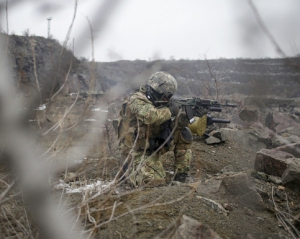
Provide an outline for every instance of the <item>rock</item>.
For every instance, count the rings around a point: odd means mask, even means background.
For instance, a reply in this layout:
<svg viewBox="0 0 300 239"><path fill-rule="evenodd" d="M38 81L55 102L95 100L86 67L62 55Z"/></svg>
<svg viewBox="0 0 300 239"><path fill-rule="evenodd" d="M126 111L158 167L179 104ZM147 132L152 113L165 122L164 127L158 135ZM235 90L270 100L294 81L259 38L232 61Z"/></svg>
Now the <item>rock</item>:
<svg viewBox="0 0 300 239"><path fill-rule="evenodd" d="M260 179L266 181L268 181L268 176L270 176L262 172L257 172L257 175L256 176Z"/></svg>
<svg viewBox="0 0 300 239"><path fill-rule="evenodd" d="M249 191L248 178L246 173L237 173L232 175L224 177L220 185L220 190L232 195L239 195L247 193Z"/></svg>
<svg viewBox="0 0 300 239"><path fill-rule="evenodd" d="M246 239L255 239L251 234L247 234Z"/></svg>
<svg viewBox="0 0 300 239"><path fill-rule="evenodd" d="M252 144L254 145L263 144L266 146L263 148L271 148L272 144L272 141L270 137L270 131L269 129L265 127L261 128L256 128L254 123L253 125L252 123L251 128L248 132L250 136L249 140L252 140Z"/></svg>
<svg viewBox="0 0 300 239"><path fill-rule="evenodd" d="M68 172L65 177L64 181L67 183L71 181L75 181L78 175L73 172Z"/></svg>
<svg viewBox="0 0 300 239"><path fill-rule="evenodd" d="M260 179L267 182L271 182L277 184L281 184L282 182L281 178L276 176L266 174L262 172L257 172L257 175L256 176Z"/></svg>
<svg viewBox="0 0 300 239"><path fill-rule="evenodd" d="M233 174L217 177L215 177L204 182L199 184L196 191L199 194L214 201L226 201L231 205L238 205L249 208L253 210L263 210L263 205L261 196L252 187L249 182L248 177L246 173L231 173Z"/></svg>
<svg viewBox="0 0 300 239"><path fill-rule="evenodd" d="M294 225L299 231L300 229L300 214L297 215L293 218L295 218L294 221Z"/></svg>
<svg viewBox="0 0 300 239"><path fill-rule="evenodd" d="M227 128L223 128L219 130L224 133L226 138L226 140L231 140L237 142L242 145L256 151L258 151L264 148L271 147L272 143L269 133L270 131L268 128L264 127L262 129L256 128L255 129L253 124L252 128L243 130L236 130Z"/></svg>
<svg viewBox="0 0 300 239"><path fill-rule="evenodd" d="M258 152L257 152L254 165L254 169L257 171L267 173L265 174L281 177L283 174L287 167L287 159L289 158L293 158L292 154L275 149L263 149Z"/></svg>
<svg viewBox="0 0 300 239"><path fill-rule="evenodd" d="M235 171L232 165L227 165L227 166L223 168L220 172L224 174L226 173L235 172Z"/></svg>
<svg viewBox="0 0 300 239"><path fill-rule="evenodd" d="M185 215L183 215L181 219L180 225L175 232L171 239L197 239L201 238L206 239L221 239L221 237L215 232L207 226L204 225L196 220L193 219Z"/></svg>
<svg viewBox="0 0 300 239"><path fill-rule="evenodd" d="M275 148L278 150L292 154L294 157L299 158L300 158L300 143L293 143L295 144L290 144L282 146Z"/></svg>
<svg viewBox="0 0 300 239"><path fill-rule="evenodd" d="M275 131L275 129L277 125L276 121L275 123L274 120L273 113L269 112L267 116L265 121L265 125L270 129L274 131Z"/></svg>
<svg viewBox="0 0 300 239"><path fill-rule="evenodd" d="M300 124L282 113L276 112L273 113L274 120L277 124L276 128L275 129L277 133L281 132L290 131L291 133L292 134L296 135L300 137ZM289 128L294 128L295 130L289 131L292 130ZM296 130L297 128L299 130Z"/></svg>
<svg viewBox="0 0 300 239"><path fill-rule="evenodd" d="M297 122L299 122L299 116L295 115L296 114L292 114L291 113L290 118Z"/></svg>
<svg viewBox="0 0 300 239"><path fill-rule="evenodd" d="M217 177L219 178L214 178L206 180L206 181L199 184L196 191L202 195L204 195L208 197L217 193L218 193L219 188L223 177Z"/></svg>
<svg viewBox="0 0 300 239"><path fill-rule="evenodd" d="M281 201L285 201L286 197L285 193L284 193L281 191L277 189L275 189L275 196Z"/></svg>
<svg viewBox="0 0 300 239"><path fill-rule="evenodd" d="M221 204L211 199L200 196L195 196L215 211L221 214L225 215L229 214L228 213Z"/></svg>
<svg viewBox="0 0 300 239"><path fill-rule="evenodd" d="M214 137L219 139L221 142L225 142L226 138L226 136L224 132L225 131L215 130L211 132L210 135Z"/></svg>
<svg viewBox="0 0 300 239"><path fill-rule="evenodd" d="M263 200L264 199L269 199L270 198L268 193L263 190L260 188L256 187L255 190L259 193Z"/></svg>
<svg viewBox="0 0 300 239"><path fill-rule="evenodd" d="M227 203L223 203L222 205L225 210L229 211L233 211L234 208L232 204Z"/></svg>
<svg viewBox="0 0 300 239"><path fill-rule="evenodd" d="M219 193L229 196L232 200L239 204L248 208L255 209L262 209L263 207L262 199L258 193L253 189L250 187L248 177L246 173L238 173L231 175L223 178L219 188Z"/></svg>
<svg viewBox="0 0 300 239"><path fill-rule="evenodd" d="M242 130L233 129L227 128L221 128L220 131L224 133L227 140L228 139L234 140L235 139L243 144L243 143L247 141L247 132L246 132Z"/></svg>
<svg viewBox="0 0 300 239"><path fill-rule="evenodd" d="M205 140L206 144L210 145L215 144L221 143L221 140L213 136L211 136L206 139Z"/></svg>
<svg viewBox="0 0 300 239"><path fill-rule="evenodd" d="M246 208L246 214L252 217L253 217L254 213L251 209Z"/></svg>
<svg viewBox="0 0 300 239"><path fill-rule="evenodd" d="M300 192L300 187L299 189L300 181L300 158L295 158L289 162L287 168L282 176L282 184L298 192Z"/></svg>
<svg viewBox="0 0 300 239"><path fill-rule="evenodd" d="M278 177L271 175L270 174L268 178L269 180L269 181L273 182L275 184L281 184L282 183L282 179Z"/></svg>
<svg viewBox="0 0 300 239"><path fill-rule="evenodd" d="M296 136L297 135L293 135L286 137L284 137L280 135L276 135L272 140L272 147L275 148L285 145L295 143L299 143L300 145L300 137Z"/></svg>
<svg viewBox="0 0 300 239"><path fill-rule="evenodd" d="M295 107L293 110L293 113L298 116L300 116L300 108L299 107Z"/></svg>
<svg viewBox="0 0 300 239"><path fill-rule="evenodd" d="M258 120L258 108L257 108L253 106L246 106L244 109L243 108L239 114L239 117L241 120L249 122L256 121Z"/></svg>

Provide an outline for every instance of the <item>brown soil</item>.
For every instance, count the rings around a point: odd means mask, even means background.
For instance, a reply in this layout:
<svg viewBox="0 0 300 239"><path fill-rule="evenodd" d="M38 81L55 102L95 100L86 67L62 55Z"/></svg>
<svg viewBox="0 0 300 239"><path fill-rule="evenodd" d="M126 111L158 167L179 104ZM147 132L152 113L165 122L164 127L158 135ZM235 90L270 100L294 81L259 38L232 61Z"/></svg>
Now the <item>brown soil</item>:
<svg viewBox="0 0 300 239"><path fill-rule="evenodd" d="M233 141L228 140L224 143L212 146L208 145L201 138L193 141L193 160L191 164L190 173L194 183L174 184L170 183L165 186L134 188L125 183L108 188L95 197L97 190L92 190L88 193L67 193L63 194L68 206L72 208L76 215L80 211L80 225L96 238L171 238L178 226L182 215L186 215L208 226L223 238L292 238L275 215L281 213L292 225L296 224L295 217L299 218L300 210L300 195L289 189L258 178L253 168L256 152ZM83 160L79 166L69 170L66 175L62 170L52 184L57 184L59 179L64 181L71 189L97 181L110 182L116 174L121 164L116 149L115 139L111 132L111 127L106 131L104 126L85 121L71 134L63 134L57 143L52 147L51 152L60 151L55 155L60 159L71 158ZM249 186L249 199L246 192L235 194L218 191L211 192L216 181L223 177L234 175L240 172L245 172ZM13 211L14 216L23 215L22 200L18 199L4 205ZM218 212L198 197L205 197L223 205L229 211L225 214ZM71 141L68 147L75 147L86 150L85 159L74 151L61 151L57 149L64 144ZM163 159L165 168L169 173L169 178L172 178L173 157L172 153L167 153ZM70 126L81 111L84 104L82 98L78 102L81 108L75 107L68 116ZM49 135L39 142L43 149L50 147L54 141L56 135ZM53 110L49 117L48 127L54 124L55 118L64 113ZM87 132L96 135L93 142L85 141ZM61 99L53 107L57 109L66 103ZM15 220L4 218L2 213L0 220L4 222ZM6 175L7 168L2 167L1 175ZM2 235L10 235L3 228ZM53 190L61 195L62 190ZM260 197L252 197L255 193ZM91 108L98 108L94 104ZM83 195L85 198L83 205Z"/></svg>
<svg viewBox="0 0 300 239"><path fill-rule="evenodd" d="M300 196L287 188L258 179L253 169L255 154L252 150L240 146L235 142L229 141L225 143L213 146L206 145L203 140L195 140L193 144L194 158L191 165L191 175L195 182L203 183L207 180L211 180L226 175L220 171L226 167L235 172L245 172L248 177L250 186L260 193L261 205L259 201L253 203L248 200L238 202L232 195L226 194L221 197L216 194L207 194L208 188L202 187L203 191L199 191L200 187L193 183L175 185L171 183L166 186L132 189L130 185L124 184L112 189L109 194L102 195L94 199L88 204L93 218L97 218L98 226L95 232L95 238L171 238L178 225L182 215L186 215L208 226L223 238L290 238L276 217L274 204L281 211L296 216L300 211ZM210 199L228 206L230 211L225 215L215 210L201 200L196 196L210 196ZM99 170L94 169L98 166L95 161L86 174L96 178L97 172L99 177ZM164 161L166 169L172 168L172 154L168 154ZM82 199L80 195L73 194L70 199L73 205L79 203ZM107 169L111 172L116 172L116 162L110 165L106 164ZM87 219L84 210L86 228L92 229L93 225ZM117 206L112 213L113 205ZM272 190L274 195L272 200Z"/></svg>

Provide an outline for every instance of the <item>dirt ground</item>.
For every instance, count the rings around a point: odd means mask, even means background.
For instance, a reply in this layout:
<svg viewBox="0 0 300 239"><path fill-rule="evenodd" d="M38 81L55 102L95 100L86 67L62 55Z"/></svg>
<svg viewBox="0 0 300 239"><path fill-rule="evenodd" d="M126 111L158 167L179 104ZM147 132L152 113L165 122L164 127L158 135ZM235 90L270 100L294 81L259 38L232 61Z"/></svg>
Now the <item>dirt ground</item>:
<svg viewBox="0 0 300 239"><path fill-rule="evenodd" d="M172 238L179 226L182 215L188 216L209 227L222 238L274 238L295 238L287 230L293 231L293 226L299 229L299 223L296 219L300 214L300 195L289 189L260 178L254 170L254 163L256 152L232 140L228 140L224 143L213 145L207 145L203 139L195 139L192 146L193 158L190 169L191 183L175 184L170 181L168 185L155 187L132 188L128 183L110 185L121 165L116 148L115 139L111 128L101 119L93 121L95 115L85 115L84 119L71 134L62 132L59 140L55 142L56 136L50 134L38 143L44 149L50 148L58 159L73 158L80 162L76 167L57 173L52 182L52 189L54 194L61 195L66 200L65 205L73 209L74 215L80 214L80 224L83 229L94 238ZM48 110L47 120L43 127L50 128L54 125L55 121L64 114L66 102L62 98ZM2 209L1 221L7 223L14 222L13 218L23 214L21 198L4 205L16 214L8 218ZM218 186L223 179L234 177L240 180L242 187L240 192L219 190ZM80 98L76 107L69 112L66 124L68 128L83 110L84 106L84 99ZM172 178L173 158L172 153L168 153L163 157L164 166L170 179ZM65 151L59 149L66 146L78 149L76 151ZM1 166L1 175L7 175L7 165ZM91 104L91 112L102 107L97 104ZM226 212L218 209L214 205L222 205ZM2 235L9 235L5 230L1 229ZM65 98L70 106L73 101ZM283 227L282 220L286 223L287 227ZM93 188L85 189L93 183ZM213 201L213 206L209 204L209 200ZM92 142L88 134L92 134ZM23 229L15 229L17 233Z"/></svg>
<svg viewBox="0 0 300 239"><path fill-rule="evenodd" d="M292 238L283 227L276 216L275 206L282 212L295 216L300 213L300 196L292 191L269 182L259 179L253 169L254 161L256 152L241 146L231 140L221 144L212 146L206 145L202 139L194 141L193 146L194 157L191 166L191 176L196 183L183 184L175 185L171 183L165 186L133 189L127 184L120 185L112 189L109 194L102 195L91 200L88 206L91 218L97 218L97 227L94 231L95 238L171 238L179 225L182 215L186 215L208 226L223 238ZM234 199L235 195L225 194L220 195L216 192L210 195L206 193L210 185L205 186L205 182L214 180L228 174L235 174L243 171L247 176L249 187L259 194L259 198L254 202L243 197L238 201ZM227 206L228 211L225 215L204 202L198 196L208 196L217 203ZM95 180L99 179L99 171L103 173L103 167L94 161L86 173L86 177ZM104 167L110 172L106 177L113 177L118 163L106 162ZM75 205L81 201L81 195L72 194L69 198L70 204ZM165 157L164 163L167 170L172 168L172 153ZM84 216L85 228L93 229L93 224ZM86 216L86 210L82 213Z"/></svg>

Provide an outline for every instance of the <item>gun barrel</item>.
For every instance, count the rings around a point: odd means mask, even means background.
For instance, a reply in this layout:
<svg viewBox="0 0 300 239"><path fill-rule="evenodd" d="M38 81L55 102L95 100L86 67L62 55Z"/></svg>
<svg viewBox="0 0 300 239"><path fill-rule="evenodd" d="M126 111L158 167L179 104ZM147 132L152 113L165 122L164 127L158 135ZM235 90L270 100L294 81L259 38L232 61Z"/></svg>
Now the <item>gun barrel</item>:
<svg viewBox="0 0 300 239"><path fill-rule="evenodd" d="M235 104L229 103L227 103L221 106L230 107L237 107L237 105Z"/></svg>
<svg viewBox="0 0 300 239"><path fill-rule="evenodd" d="M213 112L222 112L222 109L218 107L209 107L209 110Z"/></svg>
<svg viewBox="0 0 300 239"><path fill-rule="evenodd" d="M226 123L227 124L231 122L231 121L226 119L212 118L212 122L215 123Z"/></svg>
<svg viewBox="0 0 300 239"><path fill-rule="evenodd" d="M231 122L230 120L225 119L221 119L217 118L207 117L207 125L212 125L214 123L223 123L227 124Z"/></svg>

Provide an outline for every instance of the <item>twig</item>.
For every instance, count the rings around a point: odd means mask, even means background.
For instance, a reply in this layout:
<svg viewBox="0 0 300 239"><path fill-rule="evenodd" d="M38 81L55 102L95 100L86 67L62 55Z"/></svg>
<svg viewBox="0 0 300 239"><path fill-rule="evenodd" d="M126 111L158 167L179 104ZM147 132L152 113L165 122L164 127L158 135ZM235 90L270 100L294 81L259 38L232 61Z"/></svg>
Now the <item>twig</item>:
<svg viewBox="0 0 300 239"><path fill-rule="evenodd" d="M24 233L24 234L29 236L30 234L26 229L22 223L20 222L20 218L19 220L17 219L16 218L12 213L10 209L9 209L5 206L3 206L3 207L10 216L15 222Z"/></svg>
<svg viewBox="0 0 300 239"><path fill-rule="evenodd" d="M157 206L162 206L171 204L177 202L181 201L185 198L195 192L192 189L190 192L183 196L175 200L169 201L171 202L161 203L157 203L153 204L152 202L145 205L132 210L130 212L133 212L141 210L152 207ZM114 220L116 220L128 214L129 212L126 212L112 219L111 221ZM108 221L105 221L105 222L98 224L97 227L100 227L108 223ZM159 199L157 199L153 201L157 201Z"/></svg>
<svg viewBox="0 0 300 239"><path fill-rule="evenodd" d="M272 201L274 206L275 212L277 218L281 224L292 237L293 238L295 239L300 238L300 233L289 220L278 208L275 202L274 197L274 186L272 186ZM290 227L294 230L295 234L291 231Z"/></svg>
<svg viewBox="0 0 300 239"><path fill-rule="evenodd" d="M71 24L66 35L61 52L58 66L56 72L59 72L59 70L61 66L63 56L64 52L64 48L65 49L67 44L70 37L70 36L73 26L76 16L77 10L78 0L75 0L74 11L73 18L71 22ZM51 93L53 92L55 85L55 84L57 81L57 75L56 75L54 80L52 88ZM51 100L53 100L53 96L52 95ZM54 96L56 95L55 93Z"/></svg>
<svg viewBox="0 0 300 239"><path fill-rule="evenodd" d="M35 78L38 91L39 95L40 104L42 104L42 100L40 87L38 78L36 64L35 49L34 49L36 45L36 41L32 38L31 40L30 38L30 44L32 53L33 63L33 69Z"/></svg>
<svg viewBox="0 0 300 239"><path fill-rule="evenodd" d="M52 97L52 99L55 98L56 95L62 90L66 83L68 79L72 66L72 59L67 73L67 74L65 78L65 80L61 87L60 88Z"/></svg>
<svg viewBox="0 0 300 239"><path fill-rule="evenodd" d="M79 96L79 93L77 93L77 95L74 101L71 106L67 109L66 110L62 118L53 126L41 135L43 135L43 136L50 132L51 131L52 131L56 130L59 126L61 127L63 126L61 126L65 118L70 111L73 107L77 101Z"/></svg>
<svg viewBox="0 0 300 239"><path fill-rule="evenodd" d="M15 185L16 183L15 179L8 187L5 191L1 193L0 198L0 205L3 199L10 191Z"/></svg>
<svg viewBox="0 0 300 239"><path fill-rule="evenodd" d="M2 212L5 218L11 229L14 233L14 235L21 239L19 235L19 233L17 233L14 226L13 227L10 221L7 217L6 213L4 211L4 207L1 207Z"/></svg>
<svg viewBox="0 0 300 239"><path fill-rule="evenodd" d="M6 203L7 202L12 200L12 199L17 197L21 195L23 193L20 192L18 193L17 193L7 198L0 201L0 206Z"/></svg>
<svg viewBox="0 0 300 239"><path fill-rule="evenodd" d="M109 220L110 222L113 218L115 211L117 203L117 201L115 201L113 207L111 215Z"/></svg>
<svg viewBox="0 0 300 239"><path fill-rule="evenodd" d="M285 191L286 204L288 211L288 213L290 213L290 209L289 204L287 193Z"/></svg>
<svg viewBox="0 0 300 239"><path fill-rule="evenodd" d="M261 27L263 31L267 36L272 43L276 48L277 52L283 57L286 57L286 55L280 47L279 45L266 26L263 21L259 13L252 0L248 0L248 2L254 14L259 26Z"/></svg>

